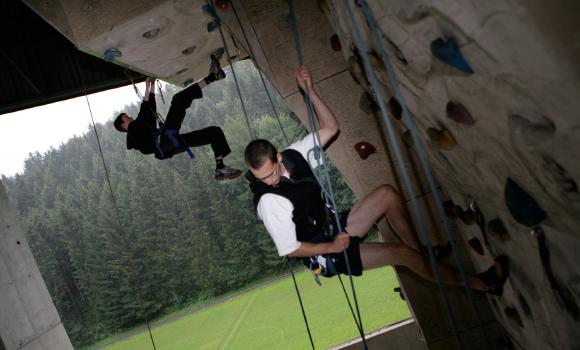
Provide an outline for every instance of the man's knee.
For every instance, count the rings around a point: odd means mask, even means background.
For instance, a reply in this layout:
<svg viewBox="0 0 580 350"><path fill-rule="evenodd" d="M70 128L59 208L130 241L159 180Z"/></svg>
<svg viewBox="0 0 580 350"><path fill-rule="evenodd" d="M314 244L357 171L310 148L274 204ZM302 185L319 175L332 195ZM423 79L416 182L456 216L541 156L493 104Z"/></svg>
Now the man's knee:
<svg viewBox="0 0 580 350"><path fill-rule="evenodd" d="M378 186L376 190L380 196L384 198L389 202L395 200L400 200L400 195L399 193L392 185L388 184L383 184L379 186Z"/></svg>
<svg viewBox="0 0 580 350"><path fill-rule="evenodd" d="M217 136L219 135L223 135L223 132L221 128L217 126L209 126L211 127L207 127L208 132L213 135Z"/></svg>

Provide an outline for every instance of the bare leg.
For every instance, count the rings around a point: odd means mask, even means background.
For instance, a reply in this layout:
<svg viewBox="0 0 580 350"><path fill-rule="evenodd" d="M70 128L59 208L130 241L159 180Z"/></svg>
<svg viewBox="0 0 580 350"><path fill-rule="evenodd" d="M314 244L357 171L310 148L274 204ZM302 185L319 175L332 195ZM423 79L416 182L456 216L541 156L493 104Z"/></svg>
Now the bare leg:
<svg viewBox="0 0 580 350"><path fill-rule="evenodd" d="M422 251L422 246L416 234L411 225L400 195L395 188L389 185L381 185L358 202L351 210L349 215L346 229L349 234L363 237L379 219L384 215L403 242L409 247L418 252Z"/></svg>
<svg viewBox="0 0 580 350"><path fill-rule="evenodd" d="M408 268L415 273L427 280L436 282L431 268L426 258L418 252L411 249L406 245L398 243L364 243L360 245L361 257L364 270L371 269L388 265L397 266L403 266ZM463 280L456 270L448 266L442 264L438 264L439 269L443 283L454 286L463 286ZM473 289L483 291L488 291L489 289L477 276L468 274L468 284Z"/></svg>

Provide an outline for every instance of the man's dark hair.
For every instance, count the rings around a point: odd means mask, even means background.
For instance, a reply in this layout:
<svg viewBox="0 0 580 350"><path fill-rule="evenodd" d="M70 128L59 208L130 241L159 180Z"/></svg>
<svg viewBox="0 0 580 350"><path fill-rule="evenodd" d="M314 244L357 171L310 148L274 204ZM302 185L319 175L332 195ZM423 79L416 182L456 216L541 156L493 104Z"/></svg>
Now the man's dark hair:
<svg viewBox="0 0 580 350"><path fill-rule="evenodd" d="M246 146L245 153L245 161L248 166L253 169L257 169L261 167L268 158L272 163L277 163L277 155L278 151L274 145L268 141L263 139L257 139L252 141Z"/></svg>
<svg viewBox="0 0 580 350"><path fill-rule="evenodd" d="M123 116L127 114L125 113L120 113L116 118L114 122L114 126L116 130L117 130L120 132L128 132L122 126L123 120Z"/></svg>

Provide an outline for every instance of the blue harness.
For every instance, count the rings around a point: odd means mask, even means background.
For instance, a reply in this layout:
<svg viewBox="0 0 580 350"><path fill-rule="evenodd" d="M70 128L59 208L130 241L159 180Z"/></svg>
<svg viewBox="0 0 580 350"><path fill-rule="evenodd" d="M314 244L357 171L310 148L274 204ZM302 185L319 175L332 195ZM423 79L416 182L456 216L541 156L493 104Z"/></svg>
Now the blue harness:
<svg viewBox="0 0 580 350"><path fill-rule="evenodd" d="M153 133L155 144L161 158L161 159L165 159L166 157L162 149L161 144L161 136L164 135L170 139L174 146L176 150L183 146L191 159L195 159L194 155L189 146L187 146L176 129L166 129L164 122L159 121L159 128L154 131Z"/></svg>

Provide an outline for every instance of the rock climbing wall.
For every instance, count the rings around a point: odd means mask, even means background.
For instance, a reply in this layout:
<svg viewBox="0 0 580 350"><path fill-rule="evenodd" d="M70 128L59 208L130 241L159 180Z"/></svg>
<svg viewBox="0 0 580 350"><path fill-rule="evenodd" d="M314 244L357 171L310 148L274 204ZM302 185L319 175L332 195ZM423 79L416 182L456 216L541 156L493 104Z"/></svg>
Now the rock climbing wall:
<svg viewBox="0 0 580 350"><path fill-rule="evenodd" d="M494 348L557 349L580 349L580 342L573 332L579 328L580 276L578 264L580 199L576 181L580 174L577 113L580 109L580 47L578 43L580 3L569 0L545 2L537 0L440 1L412 0L368 1L378 25L379 42L374 41L361 9L362 1L299 0L295 3L304 59L313 72L316 88L336 113L341 125L340 137L327 151L359 198L385 182L399 188L407 204L414 195L427 222L432 244L444 246L448 241L435 208L432 190L427 184L416 153L422 144L430 163L466 269L471 273L485 270L498 255L508 255L512 272L502 297L490 297L477 292L475 299ZM28 0L24 1L84 51L183 86L205 75L209 54L222 45L218 31L211 29L213 18L201 9L206 1L158 0L132 2L105 0ZM287 0L221 0L215 2L234 60L247 52L305 124L309 125L304 104L293 77L297 62ZM422 280L402 269L397 269L403 292L426 344L432 349L448 349L456 345L446 312L434 284ZM385 102L404 158L397 161L363 64L364 53L357 43L346 6L351 5L360 29ZM478 324L462 288L446 288L463 344L471 349L484 348ZM382 44L392 60L403 98L399 101L378 53ZM406 105L419 136L419 143L411 138L407 119L402 117L402 105ZM407 192L402 183L402 168L410 172L414 193ZM384 241L397 240L384 223L380 227ZM245 29L249 42L245 41L236 13Z"/></svg>
<svg viewBox="0 0 580 350"><path fill-rule="evenodd" d="M343 33L340 28L331 26L326 16L332 19L335 15L328 4L309 1L296 1L296 9L304 59L312 70L317 90L334 110L341 125L340 137L328 148L328 153L357 195L362 197L380 184L389 183L401 188L405 201L409 201L411 194L402 189L400 175L382 124L372 103L368 86L356 83L365 79L360 66L351 60L350 43L332 36L337 32ZM233 3L233 7L218 10L219 14L235 37L240 38L244 36L233 13L235 8L247 33L252 50L246 47L246 51L254 53L255 61L307 127L309 123L304 101L295 82L294 71L298 65L286 1L273 1L266 3L255 0L247 0ZM399 270L399 277L410 308L421 329L423 337L432 349L453 347L454 342L450 325L445 315L445 310L434 284L422 280L404 270ZM434 213L432 198L423 176L417 172L414 156L410 150L406 150L403 166L411 171L417 198L430 226L433 240L437 244L446 242ZM479 330L474 330L477 324L463 291L458 288L450 288L448 292L463 340L481 346L482 342ZM495 338L502 337L501 327L495 322L486 298L480 294L475 297L484 322ZM397 240L383 223L382 230L385 240ZM239 38L238 43L244 47L248 44ZM468 268L473 271L474 267L468 262ZM382 80L387 81L383 71Z"/></svg>
<svg viewBox="0 0 580 350"><path fill-rule="evenodd" d="M210 61L209 56L218 48L223 47L219 31L212 18L204 10L205 0L188 1L184 0L165 1L161 0L129 1L99 0L23 0L26 4L43 17L81 50L95 56L115 63L180 86L186 85L207 75ZM224 36L229 47L232 60L236 61L240 56L245 57L245 53L239 51L226 28Z"/></svg>
<svg viewBox="0 0 580 350"><path fill-rule="evenodd" d="M476 270L483 270L497 255L506 254L511 260L511 273L503 297L489 297L495 317L509 333L515 345L527 349L571 349L580 347L576 332L579 328L580 270L576 262L580 246L578 230L580 202L576 180L580 176L579 161L580 150L579 125L576 116L580 110L579 50L577 35L580 4L567 1L551 3L512 1L465 2L459 1L370 1L369 5L380 27L381 44L372 40L360 7L354 6L358 27L363 30L366 44L376 53L383 44L394 63L403 94L439 184L447 197L448 216L456 223L456 239L468 249L464 258L471 261ZM336 6L323 2L329 8L328 17L341 40L344 54L354 62L356 44L344 2ZM387 101L393 97L391 83L382 79ZM403 140L407 128L392 112L390 116L397 123ZM374 68L379 72L385 71L379 60L374 59ZM366 79L360 78L361 85L368 90ZM417 148L406 143L413 155ZM351 71L361 70L357 65L351 65Z"/></svg>

